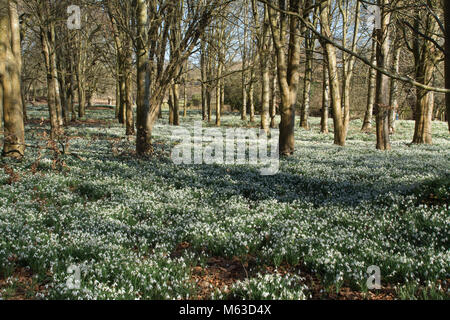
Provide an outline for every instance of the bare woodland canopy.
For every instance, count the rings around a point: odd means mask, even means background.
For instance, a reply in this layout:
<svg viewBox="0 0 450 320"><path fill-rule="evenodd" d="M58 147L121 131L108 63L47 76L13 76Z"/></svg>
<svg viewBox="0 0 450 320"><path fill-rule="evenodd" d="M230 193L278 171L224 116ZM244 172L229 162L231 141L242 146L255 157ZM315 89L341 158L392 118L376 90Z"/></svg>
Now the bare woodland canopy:
<svg viewBox="0 0 450 320"><path fill-rule="evenodd" d="M399 114L416 121L413 143L432 143L431 128L434 120L450 119L450 78L449 45L450 3L441 0L163 0L0 0L0 131L4 132L3 155L21 157L25 151L24 124L27 106L42 98L48 106L52 139L58 140L72 121L86 117L86 108L94 103L94 98L105 97L116 101L115 116L125 126L127 136L136 135L136 152L142 156L152 151L152 128L160 113L161 107L167 100L170 108L170 124L180 124L180 105L185 109L196 100L181 92L189 84L199 87L201 110L204 120L221 126L221 115L227 105L239 110L241 118L255 122L255 115L260 113L261 127L267 131L278 126L280 130L280 154L291 155L294 151L294 133L297 127L309 129L309 115L321 116L321 132L331 130L327 119L332 118L335 144L345 146L350 120L360 117L365 120L362 129L367 132L375 121L377 146L381 150L390 150L390 135L395 133L395 120ZM80 28L71 28L77 21L76 7L80 9ZM282 117L279 124L274 120L277 114Z"/></svg>

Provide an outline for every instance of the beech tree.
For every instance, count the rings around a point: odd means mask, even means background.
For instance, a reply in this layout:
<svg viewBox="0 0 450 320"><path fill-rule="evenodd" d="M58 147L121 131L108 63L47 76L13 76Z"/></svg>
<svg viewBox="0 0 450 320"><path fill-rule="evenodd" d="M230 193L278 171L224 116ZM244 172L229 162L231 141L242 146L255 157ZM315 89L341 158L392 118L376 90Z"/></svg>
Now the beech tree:
<svg viewBox="0 0 450 320"><path fill-rule="evenodd" d="M135 8L137 25L137 130L136 152L140 155L145 155L152 151L151 139L153 126L157 117L160 106L172 81L176 78L179 66L187 60L197 46L201 36L217 12L224 8L227 4L217 0L210 1L207 5L202 1L187 1L186 5L190 11L190 18L183 34L179 42L173 50L169 60L165 62L166 50L172 24L170 17L175 12L173 0L150 0L148 4L146 0L138 0L133 3ZM159 22L164 17L166 22L161 26Z"/></svg>
<svg viewBox="0 0 450 320"><path fill-rule="evenodd" d="M305 25L301 24L298 16L286 13L286 11L307 17L311 9L311 0L298 1L292 0L287 1L283 0L279 0L277 7L270 5L269 12L269 18L274 46L274 50L277 58L278 82L281 100L280 113L281 117L279 150L281 155L289 156L293 154L295 149L295 118L299 78L299 70L301 51L301 45L300 40L306 29Z"/></svg>

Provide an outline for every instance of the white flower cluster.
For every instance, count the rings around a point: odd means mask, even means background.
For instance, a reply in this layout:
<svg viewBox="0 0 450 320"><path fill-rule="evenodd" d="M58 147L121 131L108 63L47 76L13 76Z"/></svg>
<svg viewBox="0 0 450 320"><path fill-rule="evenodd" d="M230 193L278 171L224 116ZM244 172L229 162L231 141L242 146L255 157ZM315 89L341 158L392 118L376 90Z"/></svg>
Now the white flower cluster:
<svg viewBox="0 0 450 320"><path fill-rule="evenodd" d="M191 278L191 269L206 255L227 257L252 255L260 265L301 264L328 283L347 282L363 287L368 276L365 271L372 265L380 266L383 284L427 283L450 278L450 214L446 200L449 196L450 141L445 124L435 124L434 146L408 146L413 126L412 122L399 122L392 152L384 153L374 150L374 136L359 133L360 122L352 124L347 148L332 146L333 135L319 135L315 118L312 131L297 131L296 156L282 161L278 175L265 177L260 175L258 168L247 165L174 165L170 159L170 127L160 123L155 128L155 156L147 160L126 155L134 147L132 141L122 140L124 129L112 121L106 111L91 111L91 118L111 122L102 128L86 125L66 129L69 135L76 137L70 141L70 149L88 161L65 155L61 156L70 170L52 168L53 153L44 150L34 175L31 170L37 158L37 150L27 150L27 158L20 164L4 163L13 168L19 179L10 184L8 174L0 169L0 278L9 278L18 266L29 267L37 282L47 284L47 290L36 295L41 299L178 299L193 297L196 289ZM308 292L296 276L265 275L237 284L231 289L241 298L304 299ZM81 268L81 289L69 290L66 285L68 277L67 268L73 264ZM38 137L39 127L27 127L28 143L43 143ZM191 248L180 257L171 256L181 242L188 242ZM224 125L238 126L244 124L235 118L227 115L223 120ZM41 117L45 109L30 111L30 117ZM191 125L199 116L191 116L185 125Z"/></svg>

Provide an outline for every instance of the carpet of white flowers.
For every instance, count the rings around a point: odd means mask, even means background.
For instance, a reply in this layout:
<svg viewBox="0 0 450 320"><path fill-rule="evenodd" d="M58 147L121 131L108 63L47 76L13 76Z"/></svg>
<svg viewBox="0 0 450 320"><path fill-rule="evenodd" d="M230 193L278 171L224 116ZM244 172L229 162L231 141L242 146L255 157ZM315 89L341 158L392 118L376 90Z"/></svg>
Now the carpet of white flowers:
<svg viewBox="0 0 450 320"><path fill-rule="evenodd" d="M317 277L326 286L350 286L356 290L366 291L367 267L380 266L383 286L396 286L399 294L417 286L432 287L448 298L449 292L439 287L450 279L450 214L448 206L450 191L450 137L445 123L434 123L433 146L410 145L414 122L399 121L390 152L375 151L375 134L360 133L361 121L353 122L346 148L334 147L332 134L324 135L318 132L318 119L313 119L312 131L297 130L296 156L281 161L280 173L273 176L261 176L257 167L249 166L205 165L175 166L171 160L171 128L162 121L156 124L154 157L138 158L133 154L134 142L123 137L125 130L113 120L113 111L93 110L88 114L91 119L101 120L102 126L87 123L67 128L66 133L70 138L69 153L55 156L55 151L28 147L25 159L19 163L4 159L0 173L0 279L14 287L18 267L27 270L38 288L33 297L39 299L183 299L195 297L198 288L192 280L192 267L205 265L207 257L253 257L256 262L248 271L248 277L223 291L217 290L211 297L227 299L306 299L311 296L300 275L264 274L263 266L298 265ZM45 146L46 142L42 137L42 124L27 124L27 144ZM80 289L70 289L67 285L69 266L77 266L81 270ZM223 121L226 126L243 126L238 116L227 115ZM47 116L46 108L34 108L29 116L36 119ZM181 125L191 126L199 115L192 113ZM189 249L174 255L175 250L180 243L189 243ZM0 298L7 298L7 289L0 287Z"/></svg>

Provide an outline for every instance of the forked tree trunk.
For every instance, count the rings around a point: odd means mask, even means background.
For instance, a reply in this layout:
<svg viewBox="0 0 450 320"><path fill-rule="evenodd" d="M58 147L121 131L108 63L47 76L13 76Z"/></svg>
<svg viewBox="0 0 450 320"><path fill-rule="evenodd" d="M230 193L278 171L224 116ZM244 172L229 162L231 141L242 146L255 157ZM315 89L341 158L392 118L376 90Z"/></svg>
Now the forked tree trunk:
<svg viewBox="0 0 450 320"><path fill-rule="evenodd" d="M269 13L273 41L277 58L278 81L280 90L281 102L280 112L281 116L279 144L279 151L281 155L288 156L293 154L295 150L295 117L299 77L299 70L301 47L301 35L306 29L300 27L300 18L293 16L288 17L284 14L270 8ZM286 1L280 0L278 4L281 10L288 9L293 12L306 16L310 13L303 10L310 7L311 2L300 3L300 1L290 0L287 8L286 7ZM286 56L286 45L288 48L288 53ZM289 43L285 43L288 37Z"/></svg>
<svg viewBox="0 0 450 320"><path fill-rule="evenodd" d="M0 66L0 107L4 111L0 120L4 122L4 135L3 156L20 158L24 155L25 147L24 127L23 118L23 109L21 93L21 73L22 63L20 41L20 28L17 7L17 2L9 0L0 0Z"/></svg>

